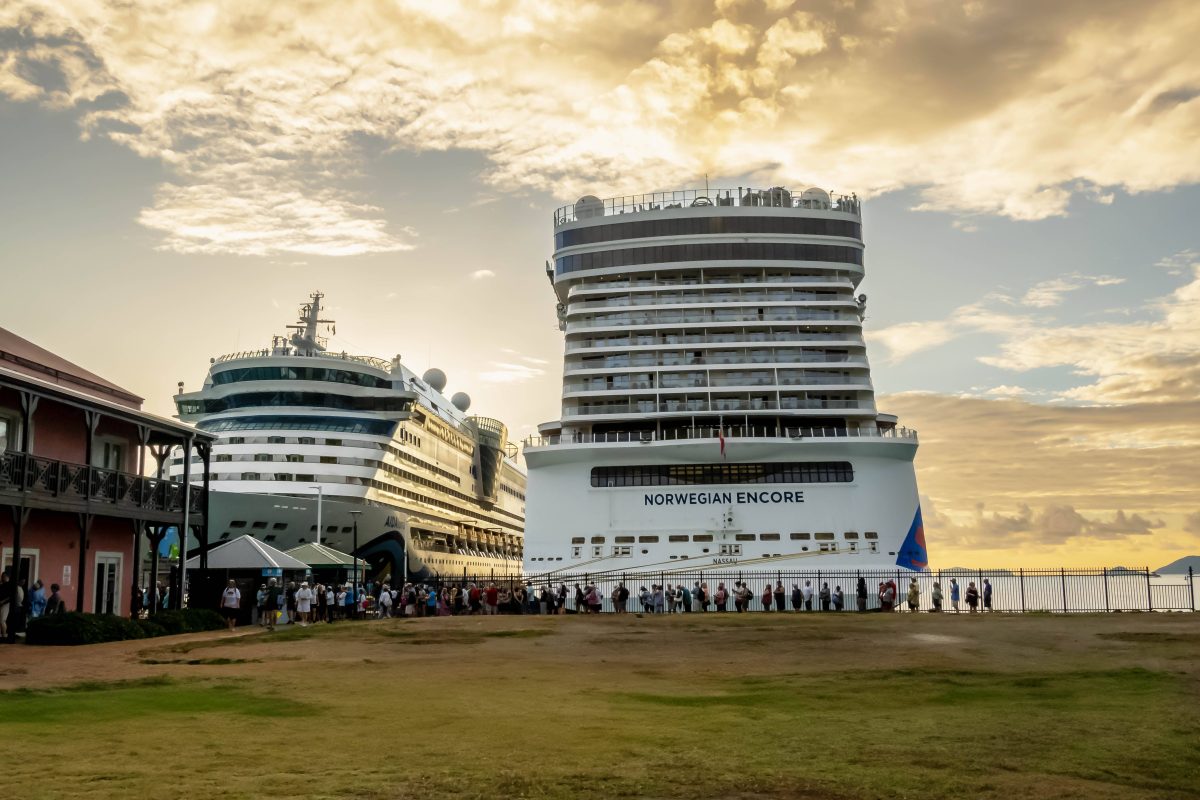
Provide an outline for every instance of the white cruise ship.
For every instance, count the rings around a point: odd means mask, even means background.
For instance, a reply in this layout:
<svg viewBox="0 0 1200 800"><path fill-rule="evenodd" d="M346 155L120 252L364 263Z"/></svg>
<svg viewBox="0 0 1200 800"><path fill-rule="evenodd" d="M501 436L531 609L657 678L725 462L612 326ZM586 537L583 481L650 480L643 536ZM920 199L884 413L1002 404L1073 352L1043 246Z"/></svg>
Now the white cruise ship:
<svg viewBox="0 0 1200 800"><path fill-rule="evenodd" d="M348 553L354 549L354 522L357 515L359 553L378 579L511 575L521 572L526 476L516 462L517 448L507 441L507 428L497 420L466 415L471 400L464 392L445 398L446 375L434 368L418 377L395 357L391 361L328 351L319 331L333 322L321 318L321 294L314 292L289 336L275 336L270 348L214 358L201 390L176 394L177 417L219 437L211 451L209 523L210 545L248 533L281 549L316 541ZM194 459L193 481L201 481L204 465ZM182 476L182 458L171 463L171 477Z"/></svg>
<svg viewBox="0 0 1200 800"><path fill-rule="evenodd" d="M903 568L921 570L928 564L914 469L917 435L876 409L862 328L866 297L855 293L864 275L860 205L857 197L832 197L823 190L739 189L735 192L680 191L603 200L588 195L554 215L554 259L546 268L556 295L565 351L561 420L543 424L523 449L529 476L524 565L529 572L688 571L719 566L751 571Z"/></svg>

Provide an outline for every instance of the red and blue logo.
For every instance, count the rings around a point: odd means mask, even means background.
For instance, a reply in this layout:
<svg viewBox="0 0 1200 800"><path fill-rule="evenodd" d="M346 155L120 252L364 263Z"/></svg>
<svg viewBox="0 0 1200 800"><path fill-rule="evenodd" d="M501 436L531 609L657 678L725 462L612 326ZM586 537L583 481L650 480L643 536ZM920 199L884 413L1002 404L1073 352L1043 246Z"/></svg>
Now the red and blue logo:
<svg viewBox="0 0 1200 800"><path fill-rule="evenodd" d="M921 511L918 505L912 524L898 552L896 564L901 567L913 570L925 570L928 566L928 554L923 527Z"/></svg>

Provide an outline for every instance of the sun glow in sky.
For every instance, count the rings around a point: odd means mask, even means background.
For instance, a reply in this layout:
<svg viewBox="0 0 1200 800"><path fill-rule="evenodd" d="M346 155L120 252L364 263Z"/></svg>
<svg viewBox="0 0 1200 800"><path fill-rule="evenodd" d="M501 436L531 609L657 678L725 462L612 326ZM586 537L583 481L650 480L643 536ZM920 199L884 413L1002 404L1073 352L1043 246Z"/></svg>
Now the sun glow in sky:
<svg viewBox="0 0 1200 800"><path fill-rule="evenodd" d="M505 419L516 438L558 415L562 343L542 265L551 252L551 211L585 193L608 195L711 185L813 185L866 197L868 333L880 407L921 432L918 477L934 564L1158 565L1200 549L1200 37L1200 4L1185 1L697 0L222 2L11 0L0 5L0 324L146 396L148 410L169 414L176 381L198 387L213 355L266 345L313 289L323 289L340 330L333 347L443 368L480 413Z"/></svg>

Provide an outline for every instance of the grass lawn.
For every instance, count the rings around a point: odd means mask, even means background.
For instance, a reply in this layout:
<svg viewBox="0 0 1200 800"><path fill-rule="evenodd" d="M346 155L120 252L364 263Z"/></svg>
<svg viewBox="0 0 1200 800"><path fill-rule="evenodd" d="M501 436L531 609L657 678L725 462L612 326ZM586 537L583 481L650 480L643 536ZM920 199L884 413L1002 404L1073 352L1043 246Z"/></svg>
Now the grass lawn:
<svg viewBox="0 0 1200 800"><path fill-rule="evenodd" d="M463 618L353 623L230 637L227 633L69 649L16 647L0 650L0 724L6 739L0 775L14 797L358 797L746 798L755 797L846 798L1200 798L1200 615L988 616L780 614L656 616Z"/></svg>

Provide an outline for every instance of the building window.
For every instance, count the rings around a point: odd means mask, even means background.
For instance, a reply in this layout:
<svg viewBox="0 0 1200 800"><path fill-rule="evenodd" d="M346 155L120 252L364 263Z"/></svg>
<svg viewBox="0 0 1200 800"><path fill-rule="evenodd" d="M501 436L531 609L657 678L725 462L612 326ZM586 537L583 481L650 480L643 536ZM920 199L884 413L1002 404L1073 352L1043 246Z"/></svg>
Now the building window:
<svg viewBox="0 0 1200 800"><path fill-rule="evenodd" d="M15 419L11 417L0 415L0 453L4 453L11 449L15 451L18 449L17 425Z"/></svg>

